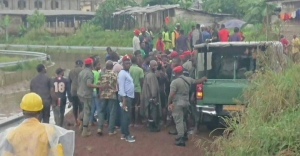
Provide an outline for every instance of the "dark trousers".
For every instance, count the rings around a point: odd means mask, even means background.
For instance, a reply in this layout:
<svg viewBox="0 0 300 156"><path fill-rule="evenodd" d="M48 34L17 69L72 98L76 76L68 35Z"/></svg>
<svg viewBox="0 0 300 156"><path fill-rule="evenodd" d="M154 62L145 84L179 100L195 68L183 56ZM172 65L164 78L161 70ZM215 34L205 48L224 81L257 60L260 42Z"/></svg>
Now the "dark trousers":
<svg viewBox="0 0 300 156"><path fill-rule="evenodd" d="M63 126L64 118L65 111L66 105L66 97L65 99L61 99L60 106L58 106L58 101L56 101L56 106L53 107L54 118L56 125L57 125L61 127Z"/></svg>
<svg viewBox="0 0 300 156"><path fill-rule="evenodd" d="M75 118L75 122L78 118L78 114L82 112L83 108L81 101L80 101L78 96L72 96L73 111L73 114Z"/></svg>
<svg viewBox="0 0 300 156"><path fill-rule="evenodd" d="M40 114L39 117L39 121L43 123L49 123L50 116L50 112L51 102L48 100L43 100L43 109Z"/></svg>
<svg viewBox="0 0 300 156"><path fill-rule="evenodd" d="M136 121L140 119L139 108L135 106L140 106L140 94L139 92L135 92L135 96L132 103L132 109L130 110L131 112L130 111L131 117L131 121L134 125L135 124L138 122L139 122L141 121Z"/></svg>
<svg viewBox="0 0 300 156"><path fill-rule="evenodd" d="M130 121L130 114L129 110L133 109L132 108L132 103L133 99L128 97L126 97L127 109L127 111L122 108L121 109L122 114L121 117L121 132L125 137L130 135L129 129Z"/></svg>
<svg viewBox="0 0 300 156"><path fill-rule="evenodd" d="M116 117L115 126L121 127L121 120L122 110L119 104L120 102L118 98L117 99L115 102L117 103L116 106L116 110L117 112ZM117 91L116 96L117 98L119 96Z"/></svg>

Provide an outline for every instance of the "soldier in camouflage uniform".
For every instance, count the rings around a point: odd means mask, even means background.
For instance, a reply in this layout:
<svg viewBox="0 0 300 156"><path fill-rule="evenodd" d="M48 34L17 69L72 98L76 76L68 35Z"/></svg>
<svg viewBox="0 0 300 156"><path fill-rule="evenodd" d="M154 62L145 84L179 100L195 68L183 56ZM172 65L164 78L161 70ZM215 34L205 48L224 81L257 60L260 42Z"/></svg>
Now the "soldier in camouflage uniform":
<svg viewBox="0 0 300 156"><path fill-rule="evenodd" d="M86 137L92 134L90 133L92 132L88 131L89 118L90 118L92 104L93 88L99 88L101 89L99 85L95 85L93 84L94 80L94 76L92 71L93 65L93 60L90 58L84 59L85 67L79 74L78 79L78 89L77 94L81 102L83 102L84 105L83 110L83 123L80 127L80 129L84 130L82 132L82 136L85 137Z"/></svg>

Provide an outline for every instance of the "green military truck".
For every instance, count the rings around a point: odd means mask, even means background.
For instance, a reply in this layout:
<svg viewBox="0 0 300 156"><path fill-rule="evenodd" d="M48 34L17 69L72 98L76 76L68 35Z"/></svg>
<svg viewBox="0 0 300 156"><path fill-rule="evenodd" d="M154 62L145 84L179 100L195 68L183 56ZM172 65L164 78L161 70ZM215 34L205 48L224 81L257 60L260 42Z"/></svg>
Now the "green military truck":
<svg viewBox="0 0 300 156"><path fill-rule="evenodd" d="M242 91L248 86L249 82L246 78L245 72L251 73L259 68L259 64L256 58L258 51L265 52L267 48L271 47L282 57L284 57L282 45L280 42L217 42L215 43L207 43L196 45L195 46L198 52L196 57L197 61L196 73L196 78L200 78L207 75L208 80L202 84L198 84L196 87L197 110L199 114L199 122L206 125L208 129L215 129L220 123L220 116L229 116L231 111L239 111L242 105L237 105L237 101L243 102Z"/></svg>

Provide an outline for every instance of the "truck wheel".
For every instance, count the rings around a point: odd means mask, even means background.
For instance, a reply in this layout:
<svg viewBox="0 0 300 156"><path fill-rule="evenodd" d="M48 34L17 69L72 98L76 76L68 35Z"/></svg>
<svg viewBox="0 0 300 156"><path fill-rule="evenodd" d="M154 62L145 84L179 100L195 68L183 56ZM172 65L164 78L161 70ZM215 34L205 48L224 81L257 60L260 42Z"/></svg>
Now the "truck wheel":
<svg viewBox="0 0 300 156"><path fill-rule="evenodd" d="M216 130L214 129L219 128L220 124L219 121L219 117L217 116L213 116L211 121L210 122L206 124L207 129L213 131L211 130Z"/></svg>

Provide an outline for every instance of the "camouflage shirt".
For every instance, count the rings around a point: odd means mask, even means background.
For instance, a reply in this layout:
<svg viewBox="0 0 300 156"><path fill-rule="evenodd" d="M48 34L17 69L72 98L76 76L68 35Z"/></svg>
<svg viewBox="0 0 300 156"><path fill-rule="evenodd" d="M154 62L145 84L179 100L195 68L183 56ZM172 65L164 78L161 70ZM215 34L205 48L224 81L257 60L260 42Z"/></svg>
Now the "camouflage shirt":
<svg viewBox="0 0 300 156"><path fill-rule="evenodd" d="M103 86L108 86L106 87L101 91L100 98L103 99L116 99L116 95L117 89L116 91L117 81L117 74L115 73L111 70L106 70L103 74L100 79L100 85Z"/></svg>
<svg viewBox="0 0 300 156"><path fill-rule="evenodd" d="M78 82L78 77L79 73L83 70L80 66L76 66L75 68L70 71L69 76L68 78L70 83L71 83L71 95L73 96L77 96Z"/></svg>

